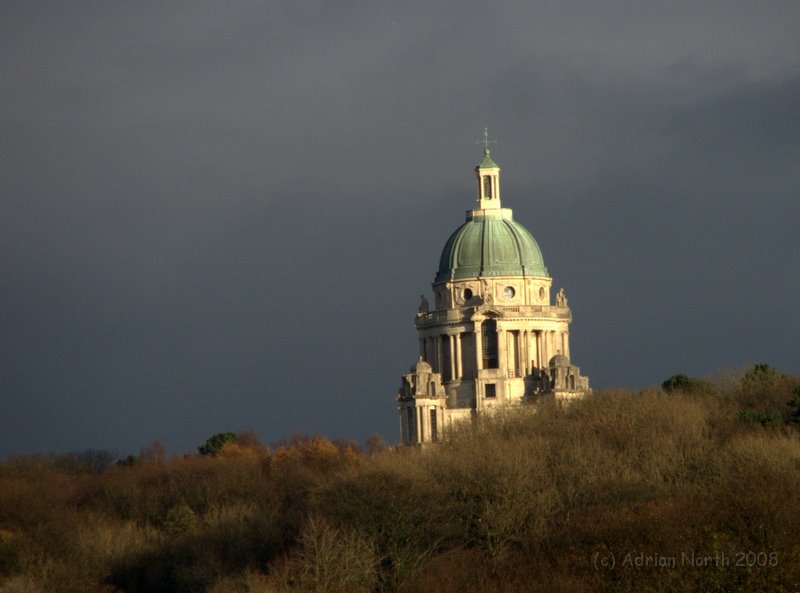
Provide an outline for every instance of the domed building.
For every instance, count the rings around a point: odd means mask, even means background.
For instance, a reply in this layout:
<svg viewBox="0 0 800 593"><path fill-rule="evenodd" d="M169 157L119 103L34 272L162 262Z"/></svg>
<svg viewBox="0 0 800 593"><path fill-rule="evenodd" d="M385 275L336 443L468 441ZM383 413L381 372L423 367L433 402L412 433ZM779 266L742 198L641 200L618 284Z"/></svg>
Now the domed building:
<svg viewBox="0 0 800 593"><path fill-rule="evenodd" d="M562 399L579 396L589 391L589 382L570 361L569 328L572 316L563 287L551 301L552 280L545 265L540 248L530 232L513 219L512 210L501 206L500 169L491 157L487 141L482 159L475 169L477 186L477 208L466 212L466 222L453 232L445 244L433 284L434 303L432 308L423 294L415 323L419 336L419 359L404 376L398 396L402 443L408 445L434 442L455 423L471 419L473 415L550 396Z"/></svg>

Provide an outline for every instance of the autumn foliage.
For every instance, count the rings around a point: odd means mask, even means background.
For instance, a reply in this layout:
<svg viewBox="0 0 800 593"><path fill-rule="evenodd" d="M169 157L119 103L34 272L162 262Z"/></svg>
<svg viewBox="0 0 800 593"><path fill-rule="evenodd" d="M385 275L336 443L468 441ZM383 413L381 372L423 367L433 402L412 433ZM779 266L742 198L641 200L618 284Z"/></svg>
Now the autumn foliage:
<svg viewBox="0 0 800 593"><path fill-rule="evenodd" d="M225 437L212 452L167 460L159 446L150 446L143 455L102 467L97 457L37 456L8 459L0 465L0 593L296 592L499 592L800 591L800 433L793 419L800 396L798 379L756 368L731 382L673 381L670 389L604 391L562 407L551 401L479 421L451 435L447 441L423 450L387 449L374 437L367 454L354 444L301 436L268 448L251 434ZM782 419L768 424L752 419L761 414Z"/></svg>

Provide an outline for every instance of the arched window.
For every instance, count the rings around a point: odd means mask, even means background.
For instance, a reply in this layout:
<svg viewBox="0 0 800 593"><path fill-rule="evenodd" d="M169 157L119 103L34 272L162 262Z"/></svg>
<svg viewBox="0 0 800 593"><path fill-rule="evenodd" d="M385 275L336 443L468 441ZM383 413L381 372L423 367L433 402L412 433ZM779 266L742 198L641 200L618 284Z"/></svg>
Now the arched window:
<svg viewBox="0 0 800 593"><path fill-rule="evenodd" d="M484 190L484 199L492 199L492 184L490 176L483 176Z"/></svg>
<svg viewBox="0 0 800 593"><path fill-rule="evenodd" d="M487 320L482 323L483 357L483 368L491 369L498 368L498 348L497 325L495 320Z"/></svg>

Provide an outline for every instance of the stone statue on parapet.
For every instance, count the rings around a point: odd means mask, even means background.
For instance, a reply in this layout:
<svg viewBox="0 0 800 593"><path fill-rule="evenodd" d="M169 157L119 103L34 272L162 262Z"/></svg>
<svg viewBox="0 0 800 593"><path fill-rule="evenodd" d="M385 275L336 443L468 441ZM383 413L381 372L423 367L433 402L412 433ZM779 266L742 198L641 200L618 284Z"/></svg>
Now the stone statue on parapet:
<svg viewBox="0 0 800 593"><path fill-rule="evenodd" d="M556 295L556 305L564 307L568 306L568 300L563 287L562 286Z"/></svg>
<svg viewBox="0 0 800 593"><path fill-rule="evenodd" d="M420 314L424 314L429 312L429 305L428 301L424 295L425 294L421 295L420 296L420 302L418 310L419 315Z"/></svg>

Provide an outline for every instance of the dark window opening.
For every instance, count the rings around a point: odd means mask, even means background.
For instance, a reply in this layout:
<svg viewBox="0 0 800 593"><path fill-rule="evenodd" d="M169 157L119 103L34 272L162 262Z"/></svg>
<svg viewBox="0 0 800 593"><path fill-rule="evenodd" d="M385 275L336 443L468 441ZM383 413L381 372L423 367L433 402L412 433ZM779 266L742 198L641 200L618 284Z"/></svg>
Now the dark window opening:
<svg viewBox="0 0 800 593"><path fill-rule="evenodd" d="M498 348L497 325L495 320L487 320L482 323L483 357L483 368L490 369L498 368Z"/></svg>
<svg viewBox="0 0 800 593"><path fill-rule="evenodd" d="M437 420L437 416L436 409L430 409L430 414L431 439L431 440L436 442L438 433Z"/></svg>
<svg viewBox="0 0 800 593"><path fill-rule="evenodd" d="M484 176L484 198L491 199L492 197L491 176Z"/></svg>
<svg viewBox="0 0 800 593"><path fill-rule="evenodd" d="M408 442L413 444L417 440L416 436L415 415L415 408L407 408L407 415L408 437Z"/></svg>
<svg viewBox="0 0 800 593"><path fill-rule="evenodd" d="M496 396L496 385L494 384L486 384L485 387L485 397L488 398L495 398Z"/></svg>

